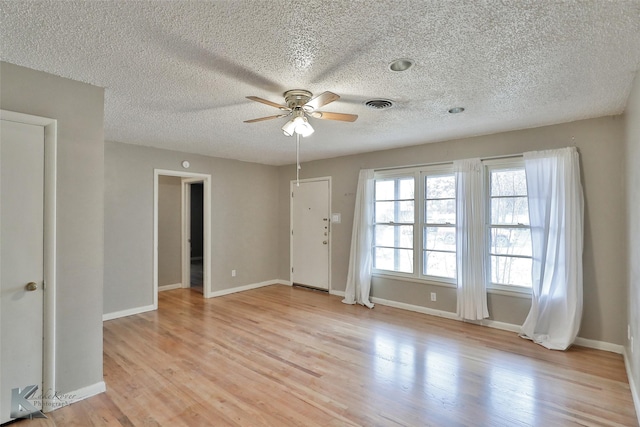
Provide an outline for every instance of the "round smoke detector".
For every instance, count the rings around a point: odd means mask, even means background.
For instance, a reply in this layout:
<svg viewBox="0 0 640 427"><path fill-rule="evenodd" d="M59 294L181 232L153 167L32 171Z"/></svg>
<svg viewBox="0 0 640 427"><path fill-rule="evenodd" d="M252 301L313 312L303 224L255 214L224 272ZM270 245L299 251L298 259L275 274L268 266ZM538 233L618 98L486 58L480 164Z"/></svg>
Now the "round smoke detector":
<svg viewBox="0 0 640 427"><path fill-rule="evenodd" d="M377 109L378 110L391 108L394 104L391 100L381 99L374 99L372 100L366 101L364 104L368 107L373 109Z"/></svg>

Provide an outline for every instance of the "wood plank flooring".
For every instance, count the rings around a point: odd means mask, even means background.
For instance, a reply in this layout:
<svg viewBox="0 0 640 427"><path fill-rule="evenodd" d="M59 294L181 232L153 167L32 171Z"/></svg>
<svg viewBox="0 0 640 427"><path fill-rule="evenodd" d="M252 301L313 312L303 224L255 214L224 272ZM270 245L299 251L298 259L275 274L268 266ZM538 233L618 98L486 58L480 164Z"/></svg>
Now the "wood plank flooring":
<svg viewBox="0 0 640 427"><path fill-rule="evenodd" d="M104 375L108 392L50 413L48 420L19 421L15 426L398 426L637 426L637 420L621 355L579 347L564 352L550 351L507 332L377 305L373 310L342 304L338 297L298 288L276 285L208 300L187 288L168 291L159 294L159 311L104 322Z"/></svg>

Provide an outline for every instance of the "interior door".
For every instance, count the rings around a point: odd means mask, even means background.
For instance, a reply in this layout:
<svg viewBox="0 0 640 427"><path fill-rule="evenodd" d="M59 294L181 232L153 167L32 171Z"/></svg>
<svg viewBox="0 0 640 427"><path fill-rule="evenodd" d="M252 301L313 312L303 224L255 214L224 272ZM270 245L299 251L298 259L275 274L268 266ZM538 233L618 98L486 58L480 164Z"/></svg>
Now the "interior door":
<svg viewBox="0 0 640 427"><path fill-rule="evenodd" d="M292 246L292 271L291 275L293 283L321 289L329 290L329 247L330 217L329 200L330 194L329 180L299 182L299 186L293 186L291 203L292 201Z"/></svg>
<svg viewBox="0 0 640 427"><path fill-rule="evenodd" d="M27 387L35 385L39 390L32 398L41 394L43 370L43 312L44 248L43 244L44 228L44 127L2 120L0 124L0 359L0 424L11 420L11 408L12 388L23 390ZM34 405L41 410L41 401Z"/></svg>

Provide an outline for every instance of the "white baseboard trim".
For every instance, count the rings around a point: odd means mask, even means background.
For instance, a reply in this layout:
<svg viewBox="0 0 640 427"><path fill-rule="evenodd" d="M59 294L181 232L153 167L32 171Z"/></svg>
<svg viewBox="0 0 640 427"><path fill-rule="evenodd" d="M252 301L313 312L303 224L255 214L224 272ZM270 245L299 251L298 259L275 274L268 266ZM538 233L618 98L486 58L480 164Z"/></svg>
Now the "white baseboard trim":
<svg viewBox="0 0 640 427"><path fill-rule="evenodd" d="M605 342L583 338L581 337L577 337L573 344L579 346L581 346L595 349L607 351L619 354L624 354L624 347L621 345Z"/></svg>
<svg viewBox="0 0 640 427"><path fill-rule="evenodd" d="M493 320L489 319L484 319L480 321L464 320L464 322L469 323L475 324L492 328L516 333L520 333L521 326Z"/></svg>
<svg viewBox="0 0 640 427"><path fill-rule="evenodd" d="M293 283L291 281L287 280L276 280L277 283L280 284L288 286L293 286Z"/></svg>
<svg viewBox="0 0 640 427"><path fill-rule="evenodd" d="M371 299L374 303L426 314L475 324L512 332L519 333L521 326L493 320L485 319L481 321L470 321L459 318L456 313L437 310L425 307L373 297ZM611 343L583 338L577 337L574 343L575 345L622 354L624 350L623 346Z"/></svg>
<svg viewBox="0 0 640 427"><path fill-rule="evenodd" d="M103 321L106 321L119 318L142 313L155 310L158 308L153 305L146 306L133 308L111 313L103 314Z"/></svg>
<svg viewBox="0 0 640 427"><path fill-rule="evenodd" d="M232 288L224 289L219 291L215 291L210 294L210 297L218 297L235 293L259 288L272 285L279 284L285 284L286 286L286 281L276 280L267 281L251 284L246 285Z"/></svg>
<svg viewBox="0 0 640 427"><path fill-rule="evenodd" d="M46 399L43 403L43 412L47 413L91 397L106 391L106 385L104 381L99 382L74 391L65 393L59 392L47 391L44 395L52 395L52 398Z"/></svg>
<svg viewBox="0 0 640 427"><path fill-rule="evenodd" d="M640 400L639 391L636 385L630 363L626 348L623 347L623 354L625 366L626 371L632 396L639 425L640 423Z"/></svg>
<svg viewBox="0 0 640 427"><path fill-rule="evenodd" d="M330 295L334 295L339 296L344 298L345 294L345 291L331 290L329 292Z"/></svg>
<svg viewBox="0 0 640 427"><path fill-rule="evenodd" d="M182 288L182 283L174 283L176 284L171 284L159 286L158 289L159 292Z"/></svg>
<svg viewBox="0 0 640 427"><path fill-rule="evenodd" d="M374 304L378 304L402 309L445 318L459 320L458 316L454 313L433 309L426 307L405 303L373 297L372 296L371 300Z"/></svg>

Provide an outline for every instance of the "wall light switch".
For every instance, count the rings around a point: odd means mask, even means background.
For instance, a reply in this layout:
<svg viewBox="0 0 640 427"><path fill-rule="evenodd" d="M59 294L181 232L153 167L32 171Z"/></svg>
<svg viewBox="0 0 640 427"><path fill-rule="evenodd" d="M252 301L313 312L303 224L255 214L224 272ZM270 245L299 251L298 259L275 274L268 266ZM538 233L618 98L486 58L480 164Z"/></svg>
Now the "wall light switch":
<svg viewBox="0 0 640 427"><path fill-rule="evenodd" d="M341 213L332 213L331 218L332 223L337 224L341 223Z"/></svg>

